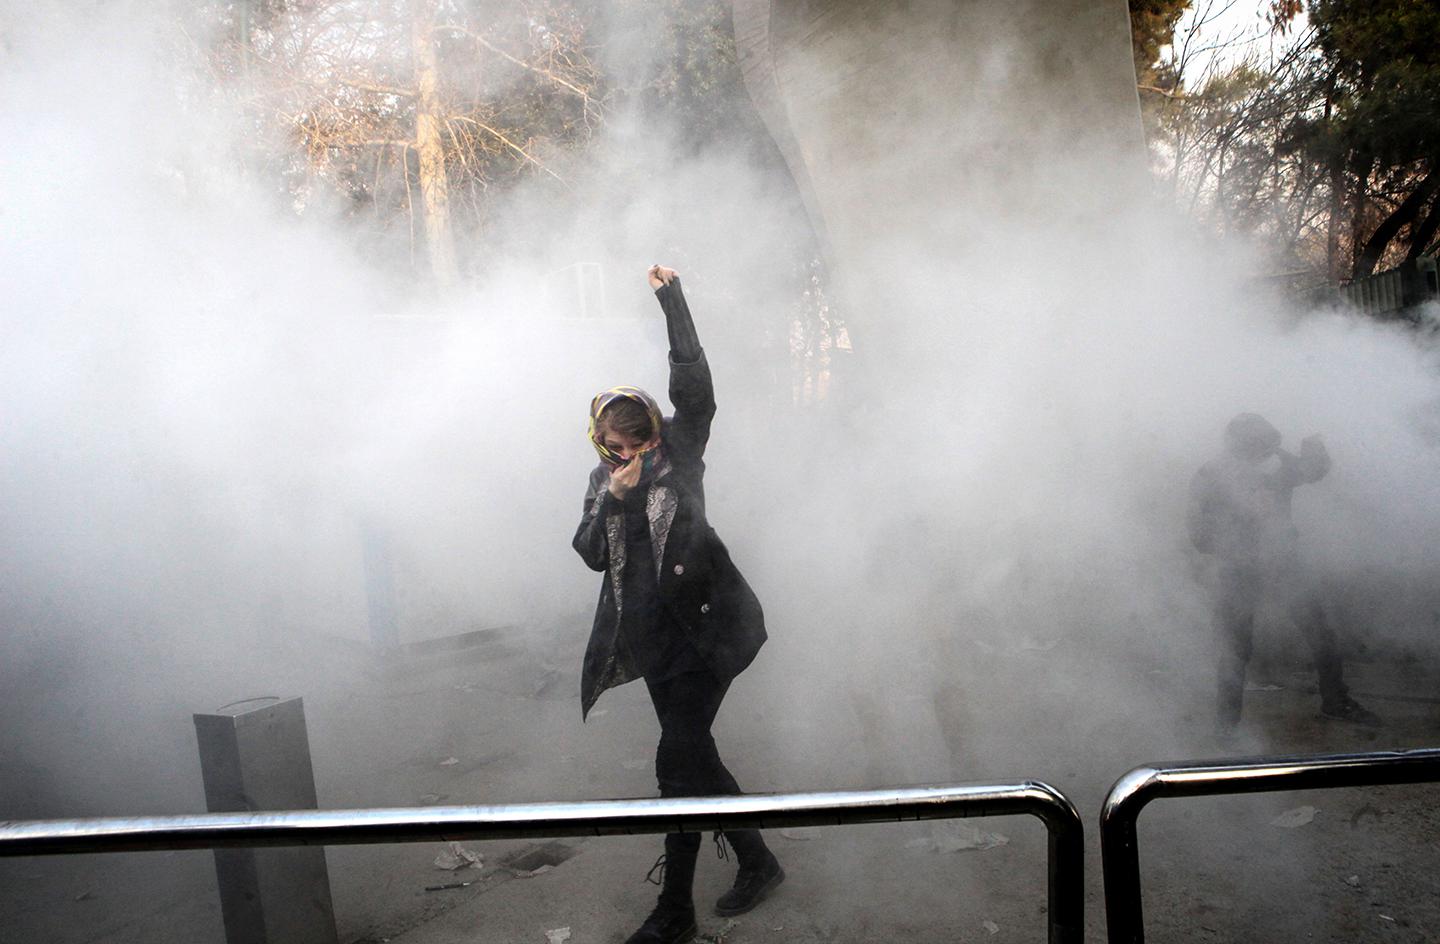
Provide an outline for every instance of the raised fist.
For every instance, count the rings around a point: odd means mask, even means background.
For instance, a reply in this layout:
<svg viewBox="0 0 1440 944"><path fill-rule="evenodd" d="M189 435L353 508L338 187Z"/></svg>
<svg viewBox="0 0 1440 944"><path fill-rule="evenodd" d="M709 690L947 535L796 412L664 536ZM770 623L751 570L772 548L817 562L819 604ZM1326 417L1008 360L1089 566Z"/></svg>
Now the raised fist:
<svg viewBox="0 0 1440 944"><path fill-rule="evenodd" d="M667 285L679 275L674 269L655 264L647 270L648 281L652 289L658 289L663 285Z"/></svg>

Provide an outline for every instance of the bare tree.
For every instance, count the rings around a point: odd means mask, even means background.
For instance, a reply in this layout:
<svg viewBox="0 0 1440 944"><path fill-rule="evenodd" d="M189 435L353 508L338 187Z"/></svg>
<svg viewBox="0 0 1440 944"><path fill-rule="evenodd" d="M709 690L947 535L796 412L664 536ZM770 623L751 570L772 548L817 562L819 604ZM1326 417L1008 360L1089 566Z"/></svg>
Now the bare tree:
<svg viewBox="0 0 1440 944"><path fill-rule="evenodd" d="M1159 139L1152 143L1169 192L1179 207L1219 234L1265 237L1286 264L1313 264L1325 237L1330 188L1324 171L1292 139L1296 121L1324 110L1326 98L1324 80L1315 72L1314 33L1302 33L1277 50L1255 34L1236 30L1207 39L1202 30L1231 8L1232 3L1211 2L1197 9L1190 32L1176 37L1170 63L1176 80L1159 109Z"/></svg>
<svg viewBox="0 0 1440 944"><path fill-rule="evenodd" d="M1157 100L1156 158L1177 204L1215 232L1252 234L1278 249L1280 258L1336 280L1362 277L1430 250L1440 229L1440 156L1434 143L1440 133L1440 59L1430 38L1440 26L1440 9L1403 0L1310 0L1272 0L1264 7L1270 31L1203 38L1206 26L1240 0L1210 0L1197 7L1191 28L1176 35L1164 73L1167 86L1148 90Z"/></svg>
<svg viewBox="0 0 1440 944"><path fill-rule="evenodd" d="M354 215L367 217L372 238L381 242L402 233L412 265L421 259L437 283L448 285L475 262L456 250L457 236L474 236L484 225L487 193L494 184L535 174L563 186L552 157L584 144L604 117L608 94L590 54L589 25L574 5L546 0L516 0L504 4L485 0L244 0L217 11L235 24L232 40L215 51L216 72L230 80L255 131L259 160L281 175L297 210L325 205L339 194Z"/></svg>

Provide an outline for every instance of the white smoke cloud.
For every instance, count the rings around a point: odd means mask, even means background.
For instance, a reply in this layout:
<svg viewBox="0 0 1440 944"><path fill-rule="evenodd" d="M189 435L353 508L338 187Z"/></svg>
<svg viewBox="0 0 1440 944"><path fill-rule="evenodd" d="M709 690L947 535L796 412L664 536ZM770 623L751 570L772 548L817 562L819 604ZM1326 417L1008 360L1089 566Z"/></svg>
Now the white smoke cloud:
<svg viewBox="0 0 1440 944"><path fill-rule="evenodd" d="M508 197L498 226L516 237L473 286L439 299L371 270L319 212L297 221L233 160L242 132L171 45L163 10L109 3L75 11L6 8L0 81L0 311L6 342L0 352L0 595L8 623L0 651L11 741L45 812L121 812L144 805L194 806L198 779L158 788L134 755L188 771L194 763L173 719L266 689L362 685L327 657L368 637L362 533L372 527L391 541L406 641L502 624L521 627L581 660L597 578L568 549L592 458L583 433L593 391L621 382L664 390L665 335L641 274L652 261L680 267L715 374L720 409L708 459L709 514L766 606L773 639L721 714L720 745L744 786L758 790L1082 772L1084 785L1111 777L1147 754L1191 751L1213 678L1208 603L1182 528L1187 482L1237 411L1263 412L1287 437L1324 432L1336 469L1295 499L1302 538L1364 640L1434 650L1429 582L1440 542L1434 353L1425 337L1337 312L1294 314L1249 282L1235 251L1216 251L1131 191L1130 166L1108 153L964 168L983 202L934 191L904 196L899 229L844 240L863 270L840 275L858 350L829 413L803 414L785 402L783 343L799 228L794 195L741 149L685 155L669 132L620 115L564 194L537 184ZM988 142L1021 135L1004 92L1016 75L1000 41L975 71L991 86L966 93ZM578 262L603 272L605 314L584 319L564 282ZM891 132L946 110L944 83L917 92ZM932 172L933 154L911 150L882 180L893 187ZM543 744L560 722L512 717L503 736ZM541 759L523 797L548 798L552 783ZM72 775L81 757L112 774L101 787ZM351 788L359 801L400 802L369 783ZM878 186L855 228L887 209ZM634 688L605 696L623 706L644 698Z"/></svg>

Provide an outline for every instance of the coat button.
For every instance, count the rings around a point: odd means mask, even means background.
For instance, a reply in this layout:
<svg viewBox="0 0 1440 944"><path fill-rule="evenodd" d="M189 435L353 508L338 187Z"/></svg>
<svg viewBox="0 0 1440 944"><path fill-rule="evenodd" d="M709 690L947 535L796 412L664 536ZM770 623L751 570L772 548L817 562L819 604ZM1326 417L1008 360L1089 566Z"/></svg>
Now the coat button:
<svg viewBox="0 0 1440 944"><path fill-rule="evenodd" d="M681 575L685 572L685 568L683 564L676 564L673 569L674 575Z"/></svg>
<svg viewBox="0 0 1440 944"><path fill-rule="evenodd" d="M710 605L707 603L701 605L700 610L701 614L707 614L710 610Z"/></svg>

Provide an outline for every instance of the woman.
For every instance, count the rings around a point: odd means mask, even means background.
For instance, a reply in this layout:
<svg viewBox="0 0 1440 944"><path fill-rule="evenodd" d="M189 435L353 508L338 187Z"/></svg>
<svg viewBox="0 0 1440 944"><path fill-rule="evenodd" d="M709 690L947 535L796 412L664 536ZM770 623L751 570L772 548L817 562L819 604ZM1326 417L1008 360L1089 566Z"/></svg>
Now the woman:
<svg viewBox="0 0 1440 944"><path fill-rule="evenodd" d="M582 718L604 690L640 677L645 681L661 727L655 770L662 797L737 794L740 789L718 754L710 729L730 682L751 662L766 638L761 606L705 517L703 457L715 408L710 372L675 270L655 265L646 273L665 314L670 344L670 396L675 416L663 419L655 400L637 387L616 387L595 396L590 409L590 438L602 461L590 476L583 516L572 544L590 568L605 574L582 672ZM697 931L691 887L701 838L698 833L667 834L660 868L662 889L657 906L626 944L669 944L691 940ZM740 861L735 885L716 902L716 913L726 917L748 911L785 878L783 870L756 829L725 832Z"/></svg>

